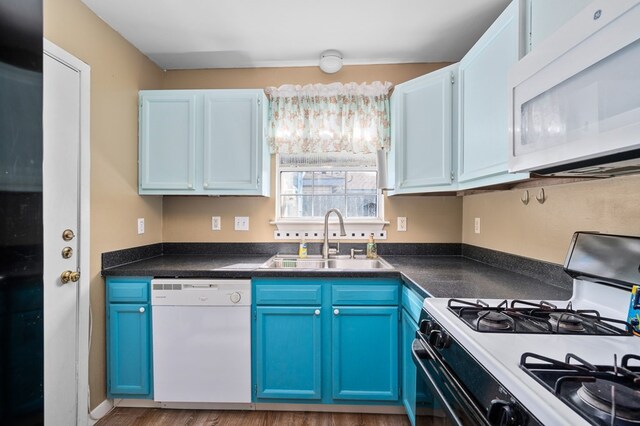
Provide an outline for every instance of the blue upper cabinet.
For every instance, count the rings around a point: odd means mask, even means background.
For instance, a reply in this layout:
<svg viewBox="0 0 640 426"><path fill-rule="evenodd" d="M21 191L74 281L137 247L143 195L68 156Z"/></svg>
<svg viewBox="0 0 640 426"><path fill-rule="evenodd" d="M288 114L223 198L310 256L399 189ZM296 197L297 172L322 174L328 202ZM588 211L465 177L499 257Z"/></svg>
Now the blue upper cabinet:
<svg viewBox="0 0 640 426"><path fill-rule="evenodd" d="M155 192L174 191L194 192L196 177L196 169L195 164L197 131L196 122L197 100L194 92L178 91L155 91L141 94L140 103L139 136L140 140L139 177L140 192L147 190Z"/></svg>
<svg viewBox="0 0 640 426"><path fill-rule="evenodd" d="M510 111L508 103L508 73L511 66L519 60L524 50L524 27L521 15L522 0L514 0L463 58L459 64L460 86L459 90L458 145L458 181L459 189L463 189L521 180L530 177L526 173L508 174L508 115Z"/></svg>
<svg viewBox="0 0 640 426"><path fill-rule="evenodd" d="M203 144L204 172L203 186L205 193L214 192L221 195L228 194L236 195L245 192L249 195L259 195L261 191L261 168L260 160L262 156L262 93L254 90L221 90L204 94L204 140Z"/></svg>
<svg viewBox="0 0 640 426"><path fill-rule="evenodd" d="M230 90L140 91L140 164L139 193L161 195L269 195L269 183L270 159L264 136L266 103L263 91L258 89Z"/></svg>
<svg viewBox="0 0 640 426"><path fill-rule="evenodd" d="M456 77L458 64L450 66L425 75L396 86L392 98L392 153L395 170L395 188L392 195L439 191L448 191L455 190L455 169L452 164L452 156L454 115L453 94L457 88Z"/></svg>

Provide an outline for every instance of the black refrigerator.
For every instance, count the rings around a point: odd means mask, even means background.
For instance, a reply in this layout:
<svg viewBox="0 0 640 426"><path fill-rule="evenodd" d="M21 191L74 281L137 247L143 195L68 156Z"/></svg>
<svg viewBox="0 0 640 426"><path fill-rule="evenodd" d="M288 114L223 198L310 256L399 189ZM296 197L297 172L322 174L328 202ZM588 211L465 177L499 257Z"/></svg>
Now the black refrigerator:
<svg viewBox="0 0 640 426"><path fill-rule="evenodd" d="M43 142L42 129L42 0L0 0L0 425L34 425L43 423L43 248L42 163Z"/></svg>

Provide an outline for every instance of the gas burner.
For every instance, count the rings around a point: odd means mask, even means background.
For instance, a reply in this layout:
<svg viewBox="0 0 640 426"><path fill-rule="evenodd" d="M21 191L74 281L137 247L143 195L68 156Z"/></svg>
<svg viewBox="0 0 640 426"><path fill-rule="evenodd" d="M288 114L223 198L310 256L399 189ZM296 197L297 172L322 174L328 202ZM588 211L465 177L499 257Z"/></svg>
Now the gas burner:
<svg viewBox="0 0 640 426"><path fill-rule="evenodd" d="M500 330L504 331L513 329L513 320L507 315L501 312L488 310L483 310L477 313L476 327L477 329L486 328L492 330Z"/></svg>
<svg viewBox="0 0 640 426"><path fill-rule="evenodd" d="M612 336L628 336L633 334L633 326L625 321L602 317L598 311L592 310L574 310L570 301L565 308L559 308L555 305L546 301L534 302L519 300L513 300L510 305L506 300L492 306L481 300L472 301L457 299L449 299L447 303L448 310L452 312L476 332L494 332L498 333L507 332L522 333L555 334L601 335Z"/></svg>
<svg viewBox="0 0 640 426"><path fill-rule="evenodd" d="M593 365L582 359L572 354L567 354L564 361L556 360L532 353L524 353L521 358L520 367L566 404L594 425L607 425L637 426L640 422L640 365L629 365L632 360L636 363L640 360L640 356L633 354L625 355L619 366L615 355L612 366ZM535 363L527 360L531 358L543 362Z"/></svg>
<svg viewBox="0 0 640 426"><path fill-rule="evenodd" d="M584 324L584 319L576 314L564 312L553 312L549 314L549 322L553 327L556 331L560 332L581 333L586 332Z"/></svg>
<svg viewBox="0 0 640 426"><path fill-rule="evenodd" d="M576 393L580 400L597 410L606 413L611 413L613 409L615 400L615 417L634 422L640 422L640 391L612 381L604 379L597 379L592 382L584 382Z"/></svg>

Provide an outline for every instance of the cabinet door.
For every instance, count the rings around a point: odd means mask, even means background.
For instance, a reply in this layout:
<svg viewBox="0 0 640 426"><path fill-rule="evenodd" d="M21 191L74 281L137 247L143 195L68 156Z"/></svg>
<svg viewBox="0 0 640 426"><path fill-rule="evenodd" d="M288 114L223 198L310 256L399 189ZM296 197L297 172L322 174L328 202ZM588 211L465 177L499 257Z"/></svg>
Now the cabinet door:
<svg viewBox="0 0 640 426"><path fill-rule="evenodd" d="M122 397L148 397L151 393L150 322L149 304L133 304L108 304L107 350L108 380L108 391L109 397L117 396Z"/></svg>
<svg viewBox="0 0 640 426"><path fill-rule="evenodd" d="M428 390L423 380L417 381L417 369L412 357L411 348L418 325L407 311L402 309L402 342L401 346L402 358L402 400L411 423L415 425L415 412L416 408L420 411L425 409L434 407L434 399Z"/></svg>
<svg viewBox="0 0 640 426"><path fill-rule="evenodd" d="M399 389L398 372L399 332L398 307L334 307L332 315L332 399L341 400L398 400Z"/></svg>
<svg viewBox="0 0 640 426"><path fill-rule="evenodd" d="M255 338L255 376L258 399L294 399L317 400L321 399L321 358L322 354L321 339L321 307L291 307L259 306L256 309Z"/></svg>
<svg viewBox="0 0 640 426"><path fill-rule="evenodd" d="M395 153L395 194L422 192L432 190L452 190L452 105L452 94L454 79L457 69L456 64L420 77L397 86L392 97L393 142Z"/></svg>
<svg viewBox="0 0 640 426"><path fill-rule="evenodd" d="M527 178L529 174L508 175L508 115L510 111L508 103L508 74L510 66L519 60L522 42L518 0L514 0L463 58L460 63L459 120L458 178L461 189Z"/></svg>
<svg viewBox="0 0 640 426"><path fill-rule="evenodd" d="M144 194L162 193L168 190L182 190L184 194L194 190L196 173L195 168L195 158L197 134L196 96L193 92L173 91L146 91L140 93L139 142L139 193Z"/></svg>
<svg viewBox="0 0 640 426"><path fill-rule="evenodd" d="M254 90L238 90L228 91L223 90L212 92L205 92L204 99L204 140L203 144L204 160L204 169L203 187L204 191L218 194L235 193L259 194L261 172L260 163L262 143L260 139L262 134L260 130L261 122L260 107L261 95Z"/></svg>

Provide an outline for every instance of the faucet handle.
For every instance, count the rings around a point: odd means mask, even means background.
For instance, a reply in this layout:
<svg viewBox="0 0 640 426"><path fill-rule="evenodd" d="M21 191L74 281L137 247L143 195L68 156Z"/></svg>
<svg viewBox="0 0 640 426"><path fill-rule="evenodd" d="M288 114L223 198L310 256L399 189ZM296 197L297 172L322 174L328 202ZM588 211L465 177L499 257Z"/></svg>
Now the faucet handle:
<svg viewBox="0 0 640 426"><path fill-rule="evenodd" d="M355 258L355 253L362 253L365 251L361 249L355 249L351 248L350 251L350 258L353 259Z"/></svg>

